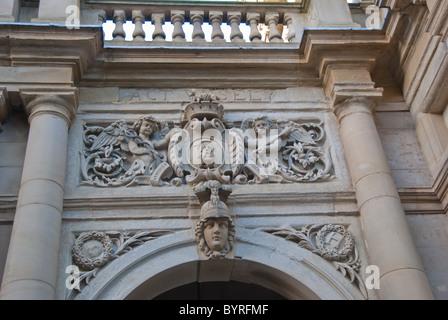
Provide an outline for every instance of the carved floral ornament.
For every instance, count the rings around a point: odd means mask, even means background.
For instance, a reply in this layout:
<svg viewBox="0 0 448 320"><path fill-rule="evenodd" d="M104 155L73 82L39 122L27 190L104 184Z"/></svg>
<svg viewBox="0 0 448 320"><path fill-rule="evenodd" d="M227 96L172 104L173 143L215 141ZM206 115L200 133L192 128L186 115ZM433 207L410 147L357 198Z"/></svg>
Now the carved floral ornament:
<svg viewBox="0 0 448 320"><path fill-rule="evenodd" d="M363 280L359 274L361 263L353 236L347 231L346 227L342 225L322 224L309 226L282 228L261 228L262 231L284 238L295 243L299 246L308 250L320 256L334 265L338 271L342 273L344 276L349 278L350 282L356 285L365 298L369 297Z"/></svg>
<svg viewBox="0 0 448 320"><path fill-rule="evenodd" d="M252 119L243 119L239 125L223 122L224 108L216 96L209 92L200 92L190 91L191 102L184 109L184 118L182 122L166 121L159 121L150 115L139 117L132 125L123 120L119 120L105 126L89 125L85 124L83 136L84 147L81 153L81 184L99 187L111 187L145 185L158 186L179 186L185 184L193 186L202 181L216 180L223 184L248 184L326 181L332 178L333 167L329 148L324 146L325 132L322 124L318 121L299 122L274 120L262 115Z"/></svg>
<svg viewBox="0 0 448 320"><path fill-rule="evenodd" d="M260 231L274 235L295 243L302 248L307 249L331 263L337 270L359 289L363 296L367 299L368 295L364 282L359 274L361 263L354 239L344 225L320 224L311 226L279 228L260 228ZM77 280L81 286L68 290L66 299L72 298L86 286L106 264L122 256L137 246L173 232L168 230L150 230L131 233L112 231L106 232L92 231L79 234L72 249L72 261L80 269ZM216 181L210 181L198 185L195 191L202 205L200 218L195 230L198 251L207 259L226 258L234 248L235 234L235 225L224 202L232 190L221 185Z"/></svg>
<svg viewBox="0 0 448 320"><path fill-rule="evenodd" d="M79 267L79 273L76 279L80 285L66 293L68 298L78 293L97 275L98 271L111 261L117 259L131 250L135 247L162 236L172 233L172 231L166 230L142 230L144 231L131 232L107 231L109 232L94 231L82 232L77 237L72 248L72 260L75 266Z"/></svg>

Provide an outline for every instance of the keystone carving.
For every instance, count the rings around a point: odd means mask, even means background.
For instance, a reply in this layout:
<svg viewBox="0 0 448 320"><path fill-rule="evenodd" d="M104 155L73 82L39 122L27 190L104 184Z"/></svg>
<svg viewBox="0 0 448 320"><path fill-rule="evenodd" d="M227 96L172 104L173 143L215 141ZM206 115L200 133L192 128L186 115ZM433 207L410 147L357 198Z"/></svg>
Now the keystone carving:
<svg viewBox="0 0 448 320"><path fill-rule="evenodd" d="M344 226L330 224L320 225L305 226L301 228L294 227L284 228L263 228L262 231L284 238L295 243L301 247L311 251L333 264L339 272L349 279L352 284L355 284L366 299L368 297L364 282L358 273L360 269L361 263L354 239Z"/></svg>
<svg viewBox="0 0 448 320"><path fill-rule="evenodd" d="M195 192L202 205L200 215L200 219L195 229L195 233L198 249L207 259L225 258L228 253L233 249L235 234L235 225L229 213L228 208L224 201L231 192L227 186L223 186L217 181L213 180L198 184L194 189ZM208 197L209 201L205 201Z"/></svg>

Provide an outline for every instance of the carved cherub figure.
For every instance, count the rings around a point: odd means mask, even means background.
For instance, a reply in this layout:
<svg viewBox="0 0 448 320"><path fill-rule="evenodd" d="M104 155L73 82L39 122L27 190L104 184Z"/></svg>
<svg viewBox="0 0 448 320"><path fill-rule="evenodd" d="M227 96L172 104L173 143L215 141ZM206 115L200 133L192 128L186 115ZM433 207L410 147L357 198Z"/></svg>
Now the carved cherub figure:
<svg viewBox="0 0 448 320"><path fill-rule="evenodd" d="M250 121L253 131L245 135L245 144L248 149L248 164L245 170L256 176L259 181L267 182L269 176L275 175L278 171L279 167L279 153L284 149L287 144L302 143L308 145L314 145L316 144L312 136L301 126L291 121L286 124L282 130L278 130L278 125L265 115L262 115Z"/></svg>
<svg viewBox="0 0 448 320"><path fill-rule="evenodd" d="M153 141L152 139L158 127L157 122L152 116L142 116L132 125L137 134L133 139L129 140L128 144L129 152L133 153L134 160L139 159L143 161L146 167L145 173L146 175L151 174L156 167L158 163L165 160L164 156L155 149L161 149L167 146L169 142L169 135L163 139Z"/></svg>

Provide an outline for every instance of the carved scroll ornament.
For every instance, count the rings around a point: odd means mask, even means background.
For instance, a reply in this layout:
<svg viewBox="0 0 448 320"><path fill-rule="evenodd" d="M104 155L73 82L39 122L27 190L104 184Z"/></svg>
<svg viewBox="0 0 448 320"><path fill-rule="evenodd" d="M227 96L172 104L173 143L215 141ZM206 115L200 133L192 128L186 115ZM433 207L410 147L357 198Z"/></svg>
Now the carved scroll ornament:
<svg viewBox="0 0 448 320"><path fill-rule="evenodd" d="M130 251L133 248L172 232L168 230L149 230L147 231L140 231L132 233L128 232L109 231L107 232L94 231L84 232L78 235L74 243L72 250L72 260L75 266L79 268L79 273L76 280L80 284L67 292L67 299L80 292L82 288L89 284L92 279L96 277L97 273L109 262L116 259Z"/></svg>
<svg viewBox="0 0 448 320"><path fill-rule="evenodd" d="M283 228L263 228L262 231L284 238L295 243L299 246L308 250L320 256L334 265L338 271L342 273L344 276L349 278L350 282L356 285L365 298L368 297L366 288L364 282L359 274L361 263L354 239L344 226L340 225L327 224L325 225L318 225L306 226L299 228L295 227Z"/></svg>

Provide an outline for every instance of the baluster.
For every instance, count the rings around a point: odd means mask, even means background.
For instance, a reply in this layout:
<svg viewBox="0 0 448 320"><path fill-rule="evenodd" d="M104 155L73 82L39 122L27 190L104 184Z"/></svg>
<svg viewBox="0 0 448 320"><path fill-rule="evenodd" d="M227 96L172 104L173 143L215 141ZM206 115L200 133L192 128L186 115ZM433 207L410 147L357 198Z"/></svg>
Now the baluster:
<svg viewBox="0 0 448 320"><path fill-rule="evenodd" d="M163 30L162 26L165 21L165 14L163 13L153 13L151 16L151 20L155 27L153 34L153 41L165 41L166 36Z"/></svg>
<svg viewBox="0 0 448 320"><path fill-rule="evenodd" d="M262 36L258 29L258 25L260 20L260 14L256 13L247 13L247 17L246 20L250 25L251 31L249 37L252 43L253 42L262 42Z"/></svg>
<svg viewBox="0 0 448 320"><path fill-rule="evenodd" d="M98 25L102 25L107 19L107 14L105 10L98 10Z"/></svg>
<svg viewBox="0 0 448 320"><path fill-rule="evenodd" d="M222 31L221 26L223 18L223 12L221 11L210 11L209 15L210 19L209 20L212 25L212 31L211 38L213 42L225 42L224 35Z"/></svg>
<svg viewBox="0 0 448 320"><path fill-rule="evenodd" d="M145 16L143 14L141 10L133 10L132 12L132 16L135 27L133 34L133 37L135 41L145 41L145 32L143 28L143 24L145 20Z"/></svg>
<svg viewBox="0 0 448 320"><path fill-rule="evenodd" d="M105 10L99 10L98 15L98 25L102 26L106 21L107 19L107 15ZM106 33L103 27L103 39L105 39Z"/></svg>
<svg viewBox="0 0 448 320"><path fill-rule="evenodd" d="M287 38L289 42L293 42L295 40L296 36L295 30L293 24L293 19L291 15L287 13L285 13L284 18L284 20L288 27L288 33Z"/></svg>
<svg viewBox="0 0 448 320"><path fill-rule="evenodd" d="M204 20L204 11L191 11L190 14L190 20L193 24L193 30L192 37L193 41L198 41L200 42L205 41L205 35L202 29L202 24Z"/></svg>
<svg viewBox="0 0 448 320"><path fill-rule="evenodd" d="M277 26L279 19L279 14L276 12L269 12L267 13L266 14L265 19L268 24L269 28L269 41L272 42L283 42L282 36L279 31L278 32Z"/></svg>
<svg viewBox="0 0 448 320"><path fill-rule="evenodd" d="M172 10L171 13L171 21L174 27L172 37L173 41L178 42L184 42L186 41L184 32L182 26L185 21L185 11L177 10Z"/></svg>
<svg viewBox="0 0 448 320"><path fill-rule="evenodd" d="M241 22L241 18L242 16L240 12L228 12L228 23L229 23L231 27L231 31L230 38L232 42L240 42L244 41L243 39L243 35L240 30L239 26Z"/></svg>
<svg viewBox="0 0 448 320"><path fill-rule="evenodd" d="M126 15L124 10L114 10L113 19L113 20L115 24L115 28L113 32L113 39L116 40L124 40L126 36L125 29L124 31L123 24L125 23L126 19Z"/></svg>

